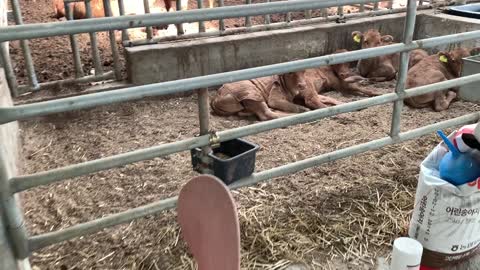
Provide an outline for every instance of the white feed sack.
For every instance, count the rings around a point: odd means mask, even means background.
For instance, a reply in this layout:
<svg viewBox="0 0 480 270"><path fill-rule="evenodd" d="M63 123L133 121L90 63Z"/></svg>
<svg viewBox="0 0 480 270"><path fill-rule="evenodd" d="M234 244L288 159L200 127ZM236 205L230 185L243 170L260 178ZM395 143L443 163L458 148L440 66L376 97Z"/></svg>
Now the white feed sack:
<svg viewBox="0 0 480 270"><path fill-rule="evenodd" d="M419 241L424 246L424 253L422 259L422 265L433 267L440 267L454 264L467 259L477 251L480 241L480 178L475 181L459 186L455 186L440 178L438 169L440 161L447 152L445 145L439 144L422 163L418 183L415 199L415 205L409 230L409 236Z"/></svg>

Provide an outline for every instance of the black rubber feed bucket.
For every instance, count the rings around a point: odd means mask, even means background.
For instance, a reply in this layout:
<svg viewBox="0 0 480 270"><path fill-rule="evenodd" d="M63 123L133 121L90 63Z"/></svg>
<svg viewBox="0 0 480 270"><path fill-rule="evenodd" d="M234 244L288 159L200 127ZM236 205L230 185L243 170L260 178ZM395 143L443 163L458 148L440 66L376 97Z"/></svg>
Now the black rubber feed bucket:
<svg viewBox="0 0 480 270"><path fill-rule="evenodd" d="M254 171L255 167L256 156L259 146L242 139L233 139L233 140L222 142L218 148L213 149L212 153L209 154L209 158L213 159L210 169L213 170L214 175L219 178L227 185L231 184L237 180L250 176ZM195 169L200 162L200 157L201 149L197 148L191 151L192 159L192 164Z"/></svg>
<svg viewBox="0 0 480 270"><path fill-rule="evenodd" d="M471 18L480 19L480 4L469 4L467 5L457 6L449 8L447 11L448 14L454 15Z"/></svg>

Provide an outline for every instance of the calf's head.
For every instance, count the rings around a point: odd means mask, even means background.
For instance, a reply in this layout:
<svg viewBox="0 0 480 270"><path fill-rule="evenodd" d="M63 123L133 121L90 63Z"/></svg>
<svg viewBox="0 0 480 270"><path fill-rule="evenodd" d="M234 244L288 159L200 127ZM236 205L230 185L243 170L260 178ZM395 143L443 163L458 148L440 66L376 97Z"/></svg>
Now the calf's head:
<svg viewBox="0 0 480 270"><path fill-rule="evenodd" d="M480 48L471 49L463 48L457 48L449 52L447 52L443 51L438 53L439 58L438 58L440 62L442 62L449 70L454 76L458 77L462 76L461 75L463 64L463 58L473 55L477 54L480 52Z"/></svg>
<svg viewBox="0 0 480 270"><path fill-rule="evenodd" d="M365 79L365 78L361 76L354 73L350 70L350 66L351 62L346 63L336 64L335 64L331 66L332 69L337 77L341 80L348 83L352 83L360 81ZM347 52L348 51L344 49L340 49L335 51L334 54Z"/></svg>
<svg viewBox="0 0 480 270"><path fill-rule="evenodd" d="M296 95L307 88L307 83L305 77L305 72L306 71L302 70L301 71L291 72L282 74L283 82L285 88L294 95Z"/></svg>
<svg viewBox="0 0 480 270"><path fill-rule="evenodd" d="M374 29L370 29L363 33L359 31L355 31L351 34L354 41L355 42L360 44L362 49L377 47L384 45L387 45L392 43L394 39L391 35L386 35L382 36L378 30Z"/></svg>

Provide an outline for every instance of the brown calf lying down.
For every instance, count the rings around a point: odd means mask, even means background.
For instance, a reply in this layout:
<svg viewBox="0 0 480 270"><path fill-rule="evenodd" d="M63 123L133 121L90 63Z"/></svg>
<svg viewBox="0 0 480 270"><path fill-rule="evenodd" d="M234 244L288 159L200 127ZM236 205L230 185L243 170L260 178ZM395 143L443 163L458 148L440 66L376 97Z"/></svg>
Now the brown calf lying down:
<svg viewBox="0 0 480 270"><path fill-rule="evenodd" d="M309 109L294 103L294 99L301 97L306 106L312 109L324 108L328 104L336 105L342 103L333 99L318 95L314 89L307 87L304 71L295 72L243 81L226 84L219 89L216 96L211 100L211 106L214 112L218 115L226 116L233 115L245 116L254 114L262 121L274 119L296 113L308 111ZM272 109L279 110L274 112Z"/></svg>
<svg viewBox="0 0 480 270"><path fill-rule="evenodd" d="M357 66L359 72L361 76L368 78L372 81L380 82L385 81L394 80L399 69L400 54L398 52L397 54L387 55L366 59L359 60ZM356 43L360 43L362 49L371 48L394 44L392 35L386 35L382 36L378 30L371 29L363 33L356 31L352 32L352 37ZM409 69L415 65L424 58L428 56L427 52L420 49L410 51L409 62Z"/></svg>
<svg viewBox="0 0 480 270"><path fill-rule="evenodd" d="M406 87L407 89L440 82L460 77L463 64L463 58L475 53L480 50L480 48L475 49L457 48L450 52L441 52L435 55L432 55L422 60L409 71L407 76ZM448 109L449 105L456 97L456 93L458 89L450 89L426 94L405 99L405 103L410 106L416 108L423 108L432 106L435 111L442 111Z"/></svg>
<svg viewBox="0 0 480 270"><path fill-rule="evenodd" d="M308 69L305 71L305 75L310 87L314 88L318 94L332 90L340 92L343 94L354 94L370 96L376 96L381 94L374 90L362 87L356 82L366 79L351 72L349 67L350 63L343 63L341 64L331 65L312 69ZM342 53L348 51L343 49L342 50L338 50L334 53Z"/></svg>

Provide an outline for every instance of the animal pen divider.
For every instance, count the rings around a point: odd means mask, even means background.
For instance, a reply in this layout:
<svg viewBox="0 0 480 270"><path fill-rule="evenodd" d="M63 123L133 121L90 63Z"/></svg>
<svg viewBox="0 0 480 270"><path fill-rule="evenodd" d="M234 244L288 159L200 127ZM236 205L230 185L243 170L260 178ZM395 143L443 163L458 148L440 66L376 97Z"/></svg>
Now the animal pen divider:
<svg viewBox="0 0 480 270"><path fill-rule="evenodd" d="M325 7L337 7L337 15L329 15L326 8L321 8L321 17L312 17L312 10L320 8L317 4L308 9L295 11L304 11L304 20L291 20L291 12L285 11L284 21L271 23L270 14L275 13L274 10L264 15L264 24L252 25L250 14L246 16L244 26L225 29L224 20L220 17L218 31L206 31L204 21L198 20L189 22L198 22L198 33L185 33L181 23L176 23L177 29L176 35L159 37L153 37L152 26L145 26L146 38L130 40L126 28L122 29L121 39L124 46L135 46L149 44L154 44L160 42L205 37L221 36L242 33L277 29L324 22L334 21L340 18L349 19L406 12L406 8L393 8L393 0L389 1L384 1L389 3L386 9L379 8L378 2L370 1L366 3L374 3L373 7L368 6L371 10L367 12L365 3L358 4L359 13L344 14L344 4L338 5L330 5ZM74 33L69 33L72 58L75 74L74 78L70 78L54 81L38 82L31 51L27 40L21 40L20 43L25 64L28 81L28 85L18 85L16 75L7 53L0 50L0 58L6 59L8 64L5 68L10 89L14 97L27 93L57 86L62 87L67 85L98 82L113 79L117 81L122 80L118 49L113 32L109 32L110 46L112 53L113 70L105 71L103 70L97 42L97 31L88 30L90 40L91 54L93 65L92 74L85 74L83 70L77 39ZM93 17L91 0L64 0L65 16L67 20L74 20L72 3L81 3L85 4L85 15L87 19ZM13 10L15 25L24 25L21 12L19 0L9 0ZM106 17L114 15L110 0L102 0ZM118 16L124 17L126 12L124 0L118 0ZM143 10L147 15L151 12L148 0L143 0ZM425 9L430 7L422 0L418 0L419 9ZM182 2L187 0L177 0L176 5L176 10L182 10ZM203 0L197 0L197 9L203 9ZM217 0L218 7L224 7L224 0ZM250 5L252 1L246 0L244 5ZM271 0L265 0L268 4Z"/></svg>
<svg viewBox="0 0 480 270"><path fill-rule="evenodd" d="M201 147L205 149L212 144L297 124L310 122L343 113L352 112L381 104L394 103L391 128L389 136L255 173L230 185L232 189L253 185L257 183L296 172L325 163L416 138L445 128L474 122L480 120L480 111L405 132L400 132L400 124L403 102L405 98L443 90L480 81L480 74L473 75L420 87L404 90L410 50L421 48L426 48L480 38L480 30L413 41L413 36L417 5L415 0L408 0L403 42L386 46L324 56L180 80L126 88L122 89L17 106L0 108L0 124L45 115L152 97L201 89L231 82L284 73L322 66L343 63L401 52L401 63L395 93L388 94L273 120L218 132L209 132L208 123L208 96L204 90L199 91L199 118L201 130L199 136L68 166L32 174L9 177L3 163L8 157L0 155L0 201L4 217L1 221L7 226L13 248L17 259L28 258L29 254L49 245L99 231L108 227L128 222L175 207L177 198L173 197L115 214L69 227L65 229L32 236L27 235L21 211L13 195L21 191L71 178L117 167L140 161L168 155ZM300 0L292 1L217 8L205 10L180 11L176 13L137 15L40 24L22 25L0 28L0 42L91 32L123 30L132 27L145 27L164 24L178 24L186 22L213 20L242 16L251 16L281 13L355 4L364 4L365 0Z"/></svg>

